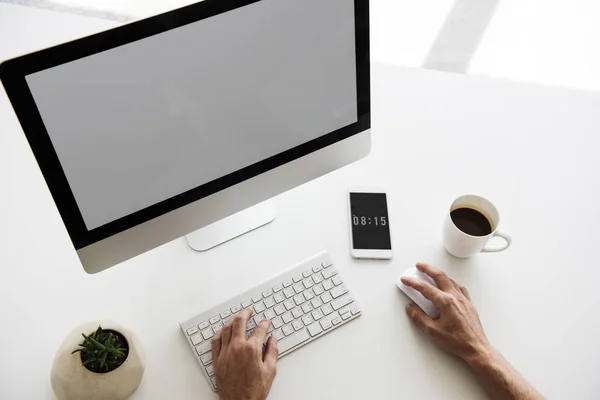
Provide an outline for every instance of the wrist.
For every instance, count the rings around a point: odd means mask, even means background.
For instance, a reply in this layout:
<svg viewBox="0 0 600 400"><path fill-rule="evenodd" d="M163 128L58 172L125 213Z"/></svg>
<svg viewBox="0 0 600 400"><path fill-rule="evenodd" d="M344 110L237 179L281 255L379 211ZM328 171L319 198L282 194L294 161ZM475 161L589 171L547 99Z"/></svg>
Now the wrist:
<svg viewBox="0 0 600 400"><path fill-rule="evenodd" d="M465 362L469 365L471 369L476 369L488 366L493 363L496 358L498 354L496 350L489 344L485 344L474 348L472 352L467 356L463 358Z"/></svg>

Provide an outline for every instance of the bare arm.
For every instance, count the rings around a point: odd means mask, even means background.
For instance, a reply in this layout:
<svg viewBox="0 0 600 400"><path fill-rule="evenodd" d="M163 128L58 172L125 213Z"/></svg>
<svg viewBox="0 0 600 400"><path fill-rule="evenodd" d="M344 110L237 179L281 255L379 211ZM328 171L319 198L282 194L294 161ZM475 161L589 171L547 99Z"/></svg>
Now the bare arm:
<svg viewBox="0 0 600 400"><path fill-rule="evenodd" d="M461 358L467 363L490 394L495 399L535 400L543 398L502 356L488 341L476 311L471 301L468 291L464 287L460 286L442 272L426 264L419 263L416 268L432 277L438 288L424 281L408 278L402 278L403 283L421 292L424 296L435 304L439 311L437 318L432 318L427 315L419 308L412 303L407 306L406 311L411 318L434 342L447 351Z"/></svg>
<svg viewBox="0 0 600 400"><path fill-rule="evenodd" d="M490 347L485 351L466 361L490 394L495 399L543 399L543 397L510 365L498 351Z"/></svg>

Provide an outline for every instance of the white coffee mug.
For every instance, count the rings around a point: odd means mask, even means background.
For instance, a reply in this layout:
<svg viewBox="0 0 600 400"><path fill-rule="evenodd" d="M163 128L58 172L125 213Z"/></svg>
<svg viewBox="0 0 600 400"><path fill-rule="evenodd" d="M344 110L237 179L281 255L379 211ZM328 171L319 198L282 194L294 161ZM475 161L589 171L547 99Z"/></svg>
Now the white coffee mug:
<svg viewBox="0 0 600 400"><path fill-rule="evenodd" d="M489 201L482 197L474 195L465 195L456 199L452 204L446 216L443 231L444 248L452 255L458 258L468 258L480 252L498 252L507 249L511 244L512 240L509 234L497 229L500 221L499 214L495 206ZM456 226L451 217L451 212L461 208L468 208L473 209L481 213L487 218L491 225L491 233L483 236L474 236L464 232ZM501 237L505 240L505 244L495 245L487 245L488 241L495 236Z"/></svg>

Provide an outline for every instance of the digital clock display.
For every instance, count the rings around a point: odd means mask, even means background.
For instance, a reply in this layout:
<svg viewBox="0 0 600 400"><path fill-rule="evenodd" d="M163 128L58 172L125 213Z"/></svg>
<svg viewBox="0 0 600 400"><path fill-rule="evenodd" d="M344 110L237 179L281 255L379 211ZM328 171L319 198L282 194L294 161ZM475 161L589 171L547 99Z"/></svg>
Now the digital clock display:
<svg viewBox="0 0 600 400"><path fill-rule="evenodd" d="M350 192L350 212L353 240L353 249L360 249L387 250L391 249L391 243L387 205L386 193L364 193Z"/></svg>

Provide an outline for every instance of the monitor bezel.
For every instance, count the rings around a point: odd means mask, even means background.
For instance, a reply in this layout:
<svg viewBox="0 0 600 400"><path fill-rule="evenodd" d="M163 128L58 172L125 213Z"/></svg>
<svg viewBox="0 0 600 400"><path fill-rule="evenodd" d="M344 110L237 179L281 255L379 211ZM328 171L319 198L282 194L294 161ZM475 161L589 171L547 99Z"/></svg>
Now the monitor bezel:
<svg viewBox="0 0 600 400"><path fill-rule="evenodd" d="M88 230L32 95L26 82L26 76L49 68L73 61L217 15L256 3L261 0L207 0L145 19L3 62L0 66L0 79L28 141L74 246L78 250L194 202L364 131L370 129L369 0L354 0L357 95L357 122L334 131L185 192L93 229Z"/></svg>

